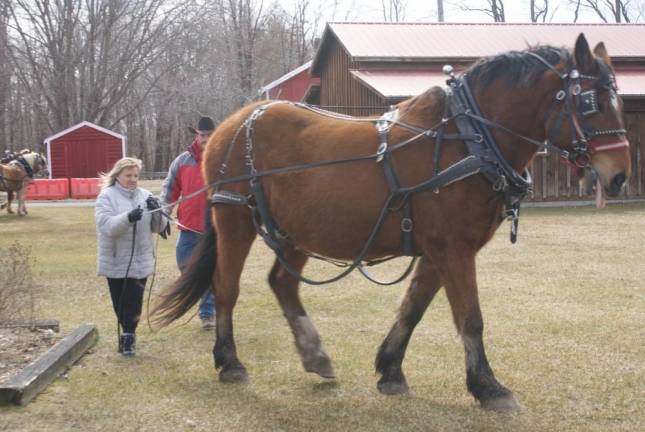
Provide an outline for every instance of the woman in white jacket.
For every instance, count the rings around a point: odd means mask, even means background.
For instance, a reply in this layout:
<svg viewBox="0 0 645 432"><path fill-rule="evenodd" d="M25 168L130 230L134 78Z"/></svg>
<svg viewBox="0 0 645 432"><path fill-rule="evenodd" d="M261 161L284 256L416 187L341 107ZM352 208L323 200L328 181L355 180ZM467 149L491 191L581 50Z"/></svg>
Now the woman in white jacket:
<svg viewBox="0 0 645 432"><path fill-rule="evenodd" d="M126 356L135 355L136 339L135 333L141 315L144 290L147 278L154 270L154 260L153 233L162 233L166 228L168 221L161 211L150 212L143 209L152 210L160 206L150 192L138 186L142 163L138 159L127 157L117 161L109 173L102 175L102 189L96 201L95 214L98 250L97 259L98 275L106 277L110 291L113 306L123 334L119 336L119 352Z"/></svg>

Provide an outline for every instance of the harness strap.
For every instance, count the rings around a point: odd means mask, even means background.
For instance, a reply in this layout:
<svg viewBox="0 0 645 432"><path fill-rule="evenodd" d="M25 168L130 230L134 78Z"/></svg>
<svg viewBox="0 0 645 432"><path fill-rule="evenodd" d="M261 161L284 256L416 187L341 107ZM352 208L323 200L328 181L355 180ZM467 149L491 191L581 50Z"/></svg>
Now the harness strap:
<svg viewBox="0 0 645 432"><path fill-rule="evenodd" d="M238 193L230 191L222 190L214 192L211 198L211 204L240 205L249 205L249 201L248 197Z"/></svg>
<svg viewBox="0 0 645 432"><path fill-rule="evenodd" d="M344 271L329 279L320 281L309 279L293 269L285 259L283 250L285 237L281 233L270 213L264 192L259 177L252 183L251 200L233 192L219 191L210 199L214 202L239 205L249 205L254 213L253 220L257 231L266 243L275 253L282 266L289 274L303 282L314 285L321 285L337 281L350 273L361 265L385 220L390 208L398 196L403 196L431 189L437 189L451 184L460 180L478 173L484 164L482 160L473 156L470 156L459 161L442 171L436 176L415 186L399 188L397 194L391 193L387 199L369 236L358 256Z"/></svg>
<svg viewBox="0 0 645 432"><path fill-rule="evenodd" d="M392 126L387 122L398 117L398 110L394 110L383 115L376 124L380 144L377 151L377 157L376 161L382 163L385 176L389 188L392 195L400 198L402 201L399 207L402 211L402 217L400 225L401 233L401 242L403 254L407 256L416 256L414 249L412 212L411 207L411 201L408 195L400 195L399 191L401 187L400 182L393 167L391 153L388 149L387 135ZM390 208L391 212L397 210L396 208ZM370 281L370 277L364 274Z"/></svg>
<svg viewBox="0 0 645 432"><path fill-rule="evenodd" d="M465 139L470 155L482 161L482 173L491 184L494 191L502 195L505 209L505 217L511 221L510 241L516 243L520 204L521 200L532 190L532 181L529 171L525 170L524 175L518 174L505 159L491 132L487 126L499 126L482 117L477 104L469 88L466 76L449 81L451 90L450 105L459 133L480 135L481 139L477 140ZM541 147L547 145L528 138L533 143ZM499 125L504 130L508 129Z"/></svg>
<svg viewBox="0 0 645 432"><path fill-rule="evenodd" d="M15 162L19 163L21 167L25 170L27 176L33 179L34 173L32 168L29 164L24 158L24 157L21 156L17 158L16 157Z"/></svg>
<svg viewBox="0 0 645 432"><path fill-rule="evenodd" d="M434 175L438 174L440 170L440 165L441 147L444 137L450 139L445 133L446 127L449 121L450 113L450 105L448 101L452 92L448 87L446 94L446 99L444 102L444 109L440 127L436 134L435 143L435 148L433 158L434 171Z"/></svg>
<svg viewBox="0 0 645 432"><path fill-rule="evenodd" d="M260 179L251 180L251 195L256 203L252 207L255 214L254 221L257 230L267 245L278 254L282 254L284 236L279 235L279 229L270 212L264 191Z"/></svg>

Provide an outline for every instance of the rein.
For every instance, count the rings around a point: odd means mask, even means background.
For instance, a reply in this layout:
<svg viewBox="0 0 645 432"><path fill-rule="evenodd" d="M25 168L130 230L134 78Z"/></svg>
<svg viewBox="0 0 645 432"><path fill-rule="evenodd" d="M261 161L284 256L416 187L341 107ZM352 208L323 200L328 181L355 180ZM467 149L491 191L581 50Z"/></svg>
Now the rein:
<svg viewBox="0 0 645 432"><path fill-rule="evenodd" d="M409 125L383 117L376 122L393 123L418 133L410 138L390 147L384 139L389 129L381 126L379 133L382 140L376 153L347 159L330 160L260 171L256 170L253 152L253 131L256 121L273 105L286 103L330 117L350 121L368 121L374 123L376 120L356 119L346 116L341 116L302 104L283 101L276 101L258 107L243 124L246 128L245 155L245 162L249 170L249 174L218 180L210 185L216 189L211 199L211 204L224 204L247 205L253 211L253 220L256 230L270 248L275 252L278 259L287 272L303 282L314 285L320 285L337 281L358 268L364 276L373 282L383 285L390 285L399 282L409 274L414 266L417 256L413 249L411 238L412 228L412 221L409 215L409 199L412 194L430 189L436 191L440 188L479 172L483 165L483 161L468 157L460 161L426 181L412 187L401 187L390 161L390 153L411 143L423 136L436 139L438 133L434 128L424 129ZM260 178L280 173L300 171L330 165L336 165L370 159L374 159L378 162L382 162L391 191L366 242L357 257L348 265L346 270L331 278L321 281L312 280L293 270L284 257L283 249L288 238L279 228L269 212L264 191ZM381 282L371 277L363 267L362 263L367 255L389 212L404 208L404 217L401 223L404 253L413 257L404 274L392 282ZM222 185L250 180L251 192L246 196L220 189ZM449 134L444 139L462 139L475 138L472 134ZM231 154L230 148L241 131L240 127L229 145L227 156ZM228 160L225 160L218 171L224 176ZM314 258L329 260L305 251L301 251L307 255ZM384 262L380 260L372 262Z"/></svg>
<svg viewBox="0 0 645 432"><path fill-rule="evenodd" d="M563 89L558 91L545 119L545 123L550 119L557 104L564 103L556 118L555 127L548 131L547 136L556 135L567 116L572 130L571 151L555 145L550 139L542 142L520 134L507 127L483 117L468 85L466 75L456 78L449 67L444 70L450 77L447 81L448 86L443 118L436 126L426 129L401 122L390 112L378 119L364 119L333 113L301 103L274 101L256 108L239 127L229 145L224 160L219 169L220 178L181 200L188 199L210 187L215 189L210 204L245 205L251 209L256 231L276 254L280 263L289 274L308 284L319 285L337 281L357 268L370 281L384 285L396 283L407 277L414 265L417 255L412 244L413 225L410 208L410 198L413 194L431 189L436 193L443 187L476 174L481 173L491 184L492 190L503 198L505 218L511 221L511 242L516 243L521 201L532 191L532 179L527 169L521 175L508 163L488 127L498 129L542 149L550 149L577 166L591 169L591 156L597 152L615 150L629 145L624 139L601 145L593 144L594 137L608 135L625 135L625 129L595 130L584 119L598 112L595 90L581 92L580 79L597 79L580 73L575 69L563 74L537 53L528 52L555 73L563 82ZM390 191L375 224L357 258L350 263L344 263L348 268L332 278L321 281L312 280L293 270L285 259L284 250L288 237L278 226L270 214L261 179L268 176L371 159L382 164ZM345 159L327 160L259 171L255 168L253 133L257 120L272 106L286 103L327 117L346 121L375 123L379 138L377 153ZM395 282L380 282L371 277L363 268L363 262L389 211L403 211L401 225L403 254L413 257L406 271ZM391 153L421 138L435 139L434 174L430 179L410 187L401 187L391 162ZM460 140L466 143L470 155L441 171L439 165L441 144L443 140ZM247 174L225 178L227 167L233 148L241 131L245 130L244 159L249 170ZM416 133L411 137L390 147L387 141L388 132L395 125ZM247 196L221 189L224 185L249 181L251 190ZM456 135L443 133L449 121L454 121L459 131ZM336 261L301 250L305 255L339 265ZM366 262L368 266L386 261L394 257ZM615 91L615 84L608 89ZM171 207L174 203L161 208Z"/></svg>

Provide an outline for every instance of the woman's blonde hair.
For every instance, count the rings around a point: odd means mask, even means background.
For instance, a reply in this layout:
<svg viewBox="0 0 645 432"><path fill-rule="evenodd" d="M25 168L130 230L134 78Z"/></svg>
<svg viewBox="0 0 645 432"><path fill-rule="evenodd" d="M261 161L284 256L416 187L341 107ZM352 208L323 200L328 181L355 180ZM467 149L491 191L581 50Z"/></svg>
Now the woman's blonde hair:
<svg viewBox="0 0 645 432"><path fill-rule="evenodd" d="M99 173L101 180L101 190L102 190L115 184L117 178L124 169L134 167L138 168L140 172L142 168L142 161L136 158L128 157L124 157L116 162L112 168L108 173Z"/></svg>

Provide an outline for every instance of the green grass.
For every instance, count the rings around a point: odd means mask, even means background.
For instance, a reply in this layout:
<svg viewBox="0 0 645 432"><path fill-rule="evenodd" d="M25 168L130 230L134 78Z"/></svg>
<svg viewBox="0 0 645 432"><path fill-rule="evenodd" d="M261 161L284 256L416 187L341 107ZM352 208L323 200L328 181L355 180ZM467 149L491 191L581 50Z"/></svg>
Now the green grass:
<svg viewBox="0 0 645 432"><path fill-rule="evenodd" d="M94 349L27 406L0 408L0 429L14 431L124 430L161 431L248 431L253 430L316 431L389 431L394 430L473 431L574 431L645 430L645 380L645 204L613 205L601 212L590 208L524 210L520 225L519 244L509 244L507 223L478 257L480 295L486 325L485 338L489 358L499 380L513 390L525 410L512 416L481 411L465 389L463 348L453 326L445 295L440 292L414 333L404 365L412 392L407 396L387 397L377 392L373 364L376 349L392 323L406 284L385 288L372 285L356 274L328 287L303 286L302 298L334 363L338 378L331 382L303 372L290 332L265 279L274 257L258 241L246 265L236 315L236 340L240 357L247 367L252 381L247 385L222 385L217 380L212 361L212 336L201 331L196 320L154 333L141 323L137 358L126 359L115 353L116 327L105 280L95 276L95 239L92 208L30 208L30 215L22 218L0 214L0 247L6 247L16 239L32 246L38 283L43 287L38 317L59 319L64 333L85 322L97 323L101 337ZM158 292L178 275L174 265L175 232L169 241L159 241L157 278L152 291ZM306 274L323 279L339 270L316 262L306 267ZM378 267L378 277L392 277L404 268L404 260Z"/></svg>

